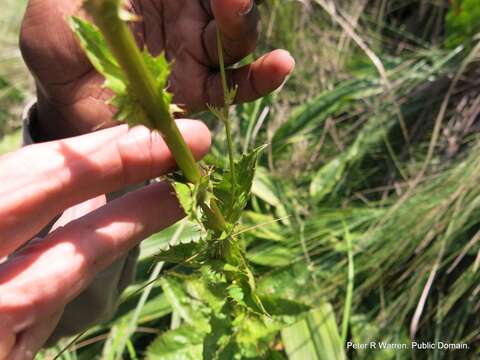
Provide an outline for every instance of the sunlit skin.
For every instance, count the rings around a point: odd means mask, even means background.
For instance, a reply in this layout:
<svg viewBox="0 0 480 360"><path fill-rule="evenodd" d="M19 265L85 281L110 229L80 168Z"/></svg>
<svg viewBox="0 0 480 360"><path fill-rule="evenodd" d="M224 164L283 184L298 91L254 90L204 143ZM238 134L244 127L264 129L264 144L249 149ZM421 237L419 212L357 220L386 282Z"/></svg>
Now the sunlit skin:
<svg viewBox="0 0 480 360"><path fill-rule="evenodd" d="M131 10L142 17L143 21L131 25L140 45L145 46L154 54L164 51L173 65L173 72L170 81L170 89L175 95L175 102L183 105L190 114L204 109L207 103L217 105L222 103L222 91L216 51L216 29L219 25L222 32L226 64L232 65L251 53L255 48L259 35L259 15L257 7L249 0L148 0L131 2ZM38 103L43 131L51 138L82 134L102 126L110 126L113 109L103 103L111 95L99 86L103 80L94 70L63 19L72 14L79 14L80 1L35 0L30 2L24 22L21 39L21 48L27 64L38 82ZM250 65L229 72L230 82L240 85L236 102L250 101L269 93L281 85L294 66L294 61L286 51L277 50L261 57ZM48 13L48 27L45 21L44 15Z"/></svg>
<svg viewBox="0 0 480 360"><path fill-rule="evenodd" d="M81 15L80 1L30 0L23 25L20 45L25 59L36 81L38 93L38 136L51 140L86 134L82 136L30 146L0 158L0 257L11 256L0 265L0 359L18 360L32 359L55 328L66 304L86 288L98 272L104 269L148 236L174 223L184 216L169 186L164 183L154 184L106 204L105 194L164 174L175 167L175 162L160 135L139 127L129 130L124 125L88 134L103 127L111 127L113 109L103 103L110 95L101 87L102 79L89 64L64 20L72 14ZM223 98L216 58L215 32L218 25L222 33L227 64L232 65L253 51L258 39L258 8L249 0L154 0L130 3L130 10L143 17L144 21L132 25L137 41L155 54L164 51L175 64L169 86L177 101L190 113L205 109L205 103L220 104ZM286 51L277 50L258 59L250 65L229 72L230 81L239 85L238 102L250 101L267 94L281 85L294 66L294 61ZM203 123L193 120L178 120L179 128L197 160L207 153L210 145L210 133ZM19 251L17 251L62 212L51 233L42 239L38 238Z"/></svg>
<svg viewBox="0 0 480 360"><path fill-rule="evenodd" d="M97 273L107 267L148 236L178 221L183 215L171 188L165 183L151 185L107 204L103 194L162 175L174 168L175 162L160 135L142 127L130 129L121 126L70 139L29 146L0 159L0 240L0 257L5 256L24 244L59 214L66 210L54 226L54 231L42 239L38 239L0 265L0 359L30 359L46 340L53 330L65 305L85 289ZM200 122L192 120L178 121L182 133L197 159L202 157L209 149L210 137L208 129Z"/></svg>

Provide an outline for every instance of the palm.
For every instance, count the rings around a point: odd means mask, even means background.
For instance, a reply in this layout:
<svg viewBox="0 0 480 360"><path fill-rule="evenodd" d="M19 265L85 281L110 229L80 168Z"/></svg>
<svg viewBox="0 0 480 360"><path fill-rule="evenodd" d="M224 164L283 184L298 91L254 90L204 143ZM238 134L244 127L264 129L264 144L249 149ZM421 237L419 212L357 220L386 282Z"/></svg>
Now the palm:
<svg viewBox="0 0 480 360"><path fill-rule="evenodd" d="M212 92L215 86L207 86L215 83L217 53L215 48L213 27L208 27L213 18L212 11L207 1L201 0L178 0L158 2L150 0L144 1L138 0L132 2L133 11L141 16L145 21L134 26L134 31L141 44L146 46L155 56L164 50L168 59L173 62L173 71L170 79L171 89L175 96L175 102L185 105L189 111L194 112L204 109L206 103L218 102L218 95ZM256 34L253 34L250 40L250 45L244 44L238 47L242 53L229 61L229 65L239 60L251 50L256 39Z"/></svg>
<svg viewBox="0 0 480 360"><path fill-rule="evenodd" d="M246 15L239 15L249 7L250 0L136 0L130 2L131 10L141 16L143 21L132 24L132 30L140 45L146 47L153 55L165 51L168 59L174 63L169 88L174 94L176 102L184 105L189 112L196 112L204 109L207 103L215 104L220 102L222 93L216 60L217 56L215 36L217 24L223 33L227 65L232 65L253 51L257 38L258 13L255 8ZM81 1L31 0L23 26L21 44L25 60L36 78L38 86L38 109L42 122L42 128L46 129L52 137L70 136L91 131L99 127L113 124L111 120L114 109L107 106L104 101L112 95L101 87L103 79L93 68L82 52L64 19L73 14L79 14ZM250 101L273 90L281 84L293 65L287 54L273 53L248 67L230 71L231 81L239 85L238 102ZM53 20L47 28L37 20L39 12L51 12ZM39 31L43 31L43 37L38 36Z"/></svg>

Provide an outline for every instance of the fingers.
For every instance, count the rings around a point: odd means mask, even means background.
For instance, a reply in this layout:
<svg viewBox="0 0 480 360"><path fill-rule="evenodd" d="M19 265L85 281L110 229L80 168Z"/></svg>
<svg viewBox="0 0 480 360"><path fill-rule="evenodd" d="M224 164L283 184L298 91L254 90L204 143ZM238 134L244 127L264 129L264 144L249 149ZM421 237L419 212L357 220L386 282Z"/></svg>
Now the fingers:
<svg viewBox="0 0 480 360"><path fill-rule="evenodd" d="M67 208L99 195L106 193L159 176L171 170L175 164L174 158L160 135L143 127L138 127L128 130L126 125L75 138L27 147L0 160L0 219L0 258L10 253L36 234L53 218ZM206 154L210 144L210 135L208 129L201 122L189 120L179 120L178 125L187 143L197 159Z"/></svg>
<svg viewBox="0 0 480 360"><path fill-rule="evenodd" d="M229 70L227 75L229 79L230 86L237 85L238 89L237 96L235 102L240 103L252 101L264 96L270 93L282 85L288 76L293 70L295 65L295 61L287 51L281 50L277 50L265 55L251 64L237 69L233 69ZM223 104L223 93L220 74L213 74L207 79L208 85L204 87L208 89L206 103L218 106Z"/></svg>
<svg viewBox="0 0 480 360"><path fill-rule="evenodd" d="M0 321L4 319L13 325L14 333L19 333L39 322L45 316L56 312L88 286L96 273L104 269L135 246L143 239L171 225L184 216L171 187L166 183L157 183L119 198L56 231L45 238L30 245L0 266Z"/></svg>
<svg viewBox="0 0 480 360"><path fill-rule="evenodd" d="M80 13L82 0L59 1L55 0L29 0L21 31L20 42L20 47L26 63L37 79L44 84L55 85L60 89L62 84L80 77L92 68L69 27L66 20L69 16Z"/></svg>
<svg viewBox="0 0 480 360"><path fill-rule="evenodd" d="M4 323L0 320L0 360L7 360L9 359L9 355L14 347L15 343L15 336L11 328Z"/></svg>
<svg viewBox="0 0 480 360"><path fill-rule="evenodd" d="M78 219L99 208L103 206L107 203L106 195L102 195L95 198L74 206L64 211L61 216L54 224L50 230L52 232L61 227L65 226L72 221Z"/></svg>
<svg viewBox="0 0 480 360"><path fill-rule="evenodd" d="M13 360L33 360L38 352L43 346L55 329L62 315L63 311L59 311L54 314L45 318L45 319L23 333L17 339L15 346L8 359Z"/></svg>
<svg viewBox="0 0 480 360"><path fill-rule="evenodd" d="M222 35L222 43L224 48L225 64L231 65L239 61L243 58L252 53L256 46L259 36L259 23L260 17L256 6L254 0L211 0L211 10L215 20L210 22L203 32L203 39L208 58L213 65L218 65L218 57L216 37L217 26L220 30Z"/></svg>

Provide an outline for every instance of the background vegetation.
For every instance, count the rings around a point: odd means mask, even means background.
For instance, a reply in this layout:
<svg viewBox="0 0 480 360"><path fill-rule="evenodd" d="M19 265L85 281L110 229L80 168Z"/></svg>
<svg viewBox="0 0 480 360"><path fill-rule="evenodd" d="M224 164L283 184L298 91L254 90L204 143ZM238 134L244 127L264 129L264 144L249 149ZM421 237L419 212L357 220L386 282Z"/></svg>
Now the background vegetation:
<svg viewBox="0 0 480 360"><path fill-rule="evenodd" d="M249 259L254 265L261 293L298 301L310 308L280 309L274 319L266 325L250 323L239 331L237 355L243 358L308 359L478 358L480 351L480 172L479 144L480 80L478 34L480 30L480 3L476 0L343 0L339 1L315 0L288 1L268 0L263 8L263 37L260 51L277 47L288 48L297 59L297 69L282 91L257 102L237 107L234 112L236 145L241 152L265 143L271 144L262 160L254 186L254 196L242 221L246 230ZM125 293L114 320L83 333L60 359L196 359L200 348L198 320L194 315L202 312L202 304L196 300L199 287L185 279L165 276L174 270L154 258L169 242L190 241L196 237L195 229L185 222L151 238L143 243L137 281ZM0 154L18 146L21 110L34 91L29 76L22 64L17 45L18 27L26 1L7 0L0 17ZM408 344L412 338L419 342L468 343L469 351L344 351L345 340L358 342L379 341ZM213 151L216 159L222 159L226 146L219 131ZM40 355L38 359L52 359L71 339ZM207 113L203 116L213 129L220 128Z"/></svg>

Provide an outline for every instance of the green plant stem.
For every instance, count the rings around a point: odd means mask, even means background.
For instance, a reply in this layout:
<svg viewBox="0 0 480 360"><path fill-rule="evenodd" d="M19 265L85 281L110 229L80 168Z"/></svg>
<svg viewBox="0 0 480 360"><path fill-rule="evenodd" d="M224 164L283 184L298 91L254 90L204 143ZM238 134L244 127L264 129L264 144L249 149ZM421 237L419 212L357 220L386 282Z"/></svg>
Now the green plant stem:
<svg viewBox="0 0 480 360"><path fill-rule="evenodd" d="M225 126L229 159L230 168L230 172L232 180L232 185L233 193L235 190L235 182L236 176L235 172L234 149L229 112L229 107L233 100L229 94L229 89L227 81L223 49L220 30L217 28L216 34L217 48L220 70L221 79L224 97L223 120ZM235 193L232 196L232 202L235 197ZM231 208L234 206L231 204Z"/></svg>
<svg viewBox="0 0 480 360"><path fill-rule="evenodd" d="M97 25L103 34L111 50L128 80L132 90L146 112L149 116L151 128L159 131L162 135L165 142L171 151L179 167L187 179L194 184L198 184L202 176L201 170L188 146L182 136L170 112L169 106L156 88L154 78L144 61L141 53L126 23L119 18L119 5L117 0L88 0L85 5ZM213 201L206 214L209 218L209 222L215 230L226 230L227 226L223 216ZM208 207L206 203L202 208Z"/></svg>
<svg viewBox="0 0 480 360"><path fill-rule="evenodd" d="M346 345L348 334L348 330L350 323L352 304L353 299L354 281L354 272L355 274L354 266L353 247L351 235L348 226L344 223L345 235L345 239L347 244L348 262L348 275L346 297L345 301L343 317L342 322L342 332L341 336L342 340L342 344Z"/></svg>

